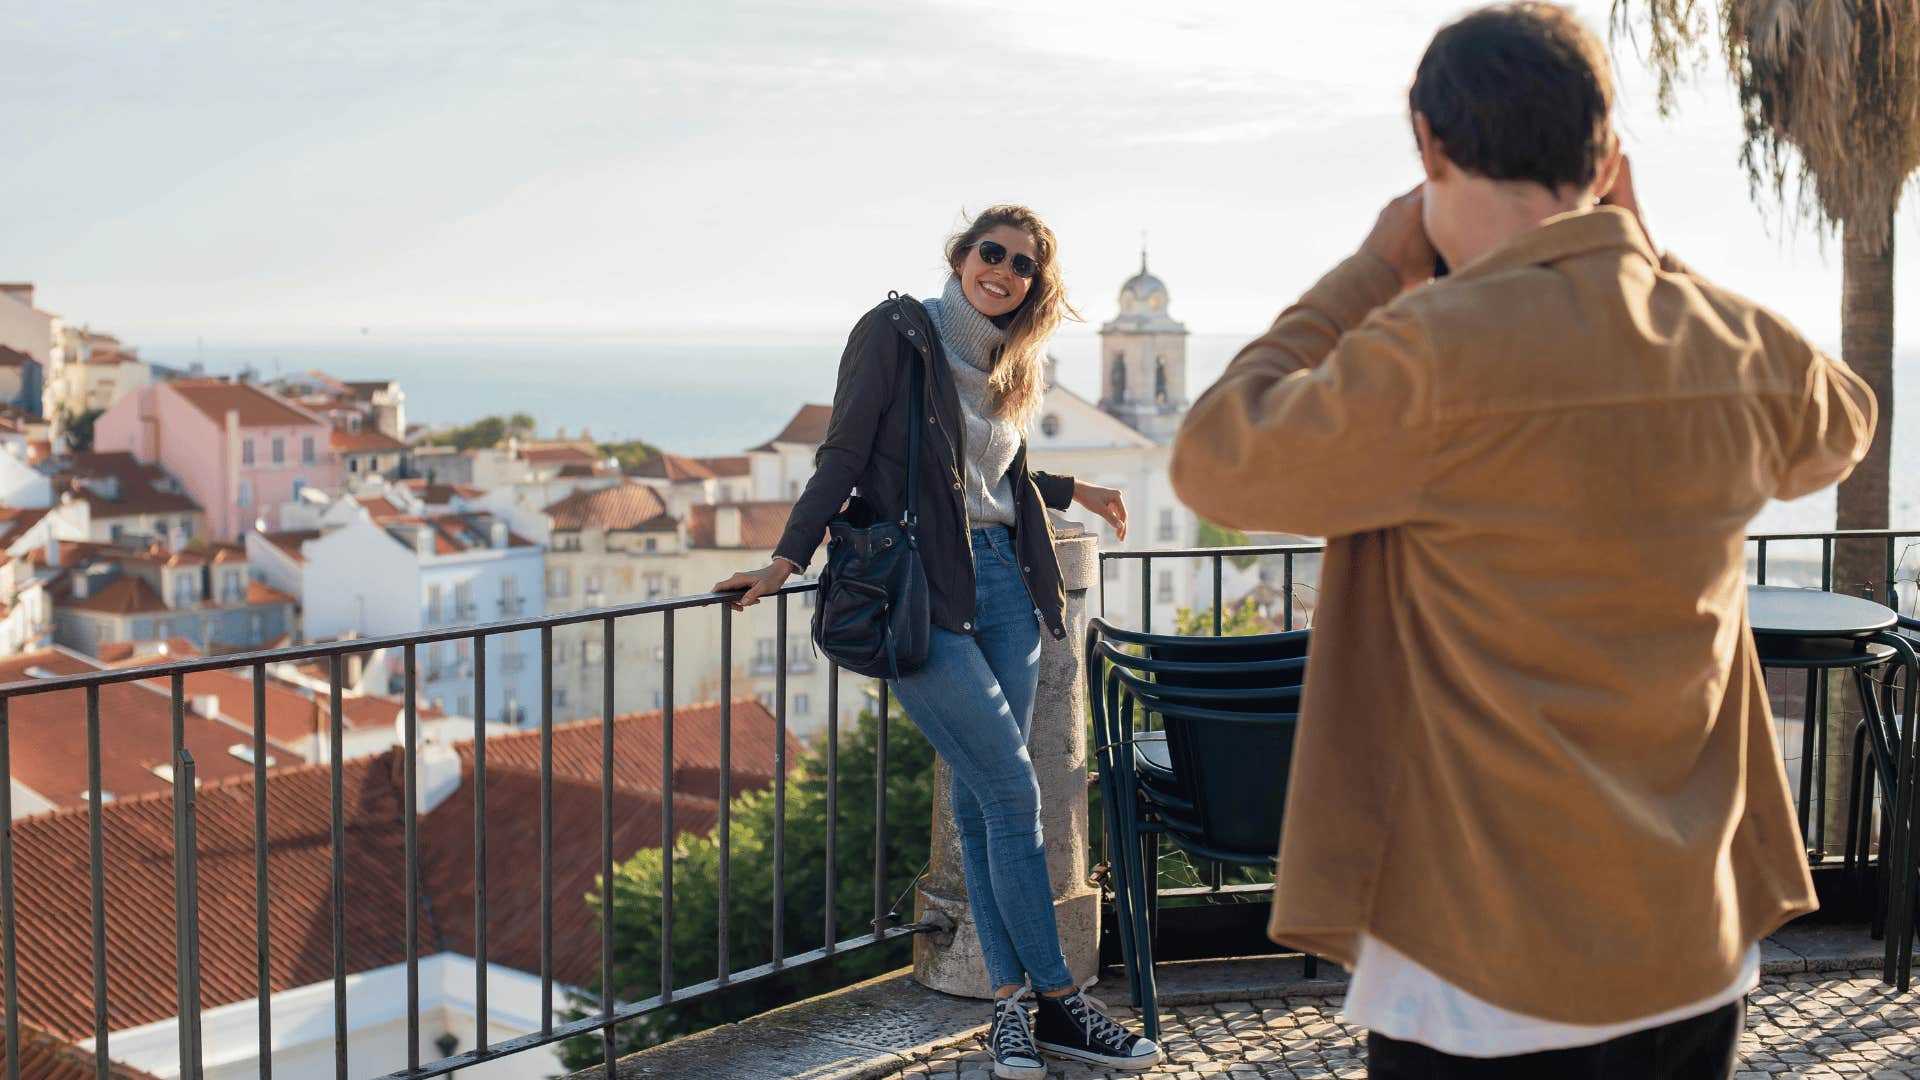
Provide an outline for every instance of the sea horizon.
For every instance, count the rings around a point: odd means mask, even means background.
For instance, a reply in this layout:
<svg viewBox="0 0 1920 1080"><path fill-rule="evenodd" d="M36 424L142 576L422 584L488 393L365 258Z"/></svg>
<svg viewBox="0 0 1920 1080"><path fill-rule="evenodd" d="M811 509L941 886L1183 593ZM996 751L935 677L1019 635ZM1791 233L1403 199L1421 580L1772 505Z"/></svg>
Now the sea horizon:
<svg viewBox="0 0 1920 1080"><path fill-rule="evenodd" d="M405 391L408 422L448 426L521 411L534 416L543 435L590 433L600 443L640 439L667 451L696 457L737 453L770 440L802 404L830 402L841 345L824 334L804 334L789 343L763 337L733 342L661 339L610 333L568 335L519 332L376 335L221 343L158 341L139 345L143 359L182 369L199 361L210 375L232 375L250 367L264 379L318 369L345 379L396 379ZM1898 462L1920 462L1920 349L1896 352L1895 483L1891 507L1893 527L1920 528L1920 470L1899 471ZM1089 329L1059 334L1050 348L1059 385L1092 400L1099 396L1098 337ZM1834 498L1831 490L1789 503L1772 503L1755 519L1753 531L1818 531L1834 527ZM1188 392L1195 397L1216 379L1237 350L1258 331L1236 334L1194 334L1188 338Z"/></svg>

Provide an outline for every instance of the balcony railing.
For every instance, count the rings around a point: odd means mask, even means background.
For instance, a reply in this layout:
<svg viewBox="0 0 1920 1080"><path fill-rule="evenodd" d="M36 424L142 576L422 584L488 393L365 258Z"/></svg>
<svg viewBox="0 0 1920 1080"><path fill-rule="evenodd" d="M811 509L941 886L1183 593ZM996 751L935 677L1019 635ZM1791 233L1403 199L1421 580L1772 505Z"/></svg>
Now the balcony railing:
<svg viewBox="0 0 1920 1080"><path fill-rule="evenodd" d="M386 1080L437 1077L598 1032L610 1075L616 1024L931 929L901 920L887 892L887 686L876 679L872 925L844 938L836 924L835 873L825 874L820 947L790 952L786 930L787 703L783 692L774 701L771 951L760 957L732 956L730 806L735 790L731 728L733 611L720 595L710 594L487 624L25 680L0 686L0 767L9 767L13 704L44 694L84 692L88 792L93 1048L104 1076L111 1051L102 805L101 690L119 683L165 681L171 699L176 1013L180 1076L200 1076L205 1052L200 1025L204 1005L194 756L186 746L187 675L227 669L252 678L253 928L260 1076L271 1075L274 942L269 937L267 686L272 665L321 661L328 669L326 702L331 835L331 965L335 1075L346 1080L352 1032L348 1023L349 954L343 673L348 655L389 649L401 653L404 712L400 811L404 832L406 1059L379 1063ZM617 623L642 618L659 624L661 706L659 992L641 1001L615 1000L613 888L599 888L599 1009L579 1020L556 1023L554 933L554 629L596 623L606 654L615 650ZM467 641L472 649L473 917L473 1001L479 1046L435 1060L421 1061L419 763L417 736L419 649L450 641ZM539 709L539 1028L522 1036L490 1042L488 990L487 735L487 646L492 637L538 631L544 707ZM721 628L718 664L717 965L708 979L677 981L673 957L675 841L674 673L676 620L694 611L717 612ZM21 997L40 990L20 981L14 829L0 830L0 963L4 964L5 1076L20 1077ZM603 664L599 875L606 884L614 879L616 664ZM837 867L839 756L829 750L825 770L825 863ZM828 682L826 746L838 746L841 679L834 668ZM800 581L772 598L781 642L787 641L789 599L818 585ZM0 787L0 821L12 821L13 791ZM508 654L509 671L522 658Z"/></svg>
<svg viewBox="0 0 1920 1080"><path fill-rule="evenodd" d="M104 1069L111 1047L102 809L101 689L117 684L164 680L171 702L175 984L180 1076L200 1075L203 1055L200 1017L204 1006L194 757L184 744L189 702L185 678L199 672L229 670L250 674L255 687L252 720L254 910L259 1052L263 1077L271 1057L274 941L269 939L267 673L271 665L317 660L327 665L326 723L332 902L324 909L330 922L335 1074L348 1077L348 967L344 675L348 655L389 649L400 652L404 712L400 812L404 830L406 1060L380 1063L386 1080L438 1077L599 1032L604 1059L611 1070L615 1025L932 928L902 921L889 902L886 872L888 687L877 679L871 926L843 939L836 924L835 874L824 875L820 948L790 952L786 930L787 671L795 670L789 635L789 600L818 586L804 581L786 586L773 599L777 629L773 803L771 948L765 957L733 958L730 822L734 615L721 596L709 594L471 626L35 679L0 686L0 766L8 766L13 742L8 717L15 702L62 691L85 693L93 1044ZM614 998L614 888L600 888L599 1009L573 1022L555 1022L554 885L554 629L598 624L604 653L612 654L619 621L655 620L662 643L654 659L661 700L659 992L641 1001ZM473 731L473 1003L480 1044L457 1054L421 1060L419 770L417 715L420 647L462 640L470 642ZM543 703L539 708L539 1030L500 1041L489 1041L487 811L488 642L497 636L537 631ZM674 699L677 621L696 611L718 614L721 654L714 661L719 687L719 764L715 828L718 958L710 978L677 982L674 961ZM1155 560L1211 560L1215 634L1222 631L1223 560L1247 556L1281 558L1280 616L1288 628L1296 625L1296 562L1318 554L1318 544L1280 546L1101 553L1102 564L1141 563L1142 601L1150 601ZM38 989L20 982L14 829L0 830L0 962L3 966L7 1080L20 1076L21 995ZM1781 551L1788 543L1820 544L1816 576L1832 585L1835 543L1883 541L1886 545L1884 597L1900 603L1898 542L1920 536L1920 531L1768 535L1751 538L1757 582L1782 568ZM603 721L600 760L600 880L614 875L614 728ZM836 867L839 760L830 749L826 761L825 863ZM841 673L829 663L825 746L836 747L839 739ZM613 718L621 664L601 664L603 718ZM14 793L0 788L0 820L12 821ZM505 653L502 666L518 671L528 654ZM1152 603L1141 604L1142 628L1151 629Z"/></svg>

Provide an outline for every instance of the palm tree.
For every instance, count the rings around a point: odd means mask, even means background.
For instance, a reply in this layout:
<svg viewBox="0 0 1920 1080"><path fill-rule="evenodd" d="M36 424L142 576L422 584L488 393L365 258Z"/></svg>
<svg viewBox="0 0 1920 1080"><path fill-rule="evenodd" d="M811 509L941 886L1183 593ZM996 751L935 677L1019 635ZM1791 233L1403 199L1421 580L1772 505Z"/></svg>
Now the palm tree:
<svg viewBox="0 0 1920 1080"><path fill-rule="evenodd" d="M1920 0L1712 0L1613 0L1614 33L1631 33L1635 13L1647 16L1647 58L1658 74L1662 112L1672 109L1676 81L1701 65L1711 30L1711 6L1717 6L1723 54L1742 106L1745 140L1742 156L1756 198L1766 197L1843 234L1842 358L1871 385L1880 402L1880 420L1870 453L1838 491L1838 529L1888 528L1893 405L1894 217L1904 188L1920 169ZM1884 584L1883 546L1862 544L1839 548L1834 588L1852 592Z"/></svg>

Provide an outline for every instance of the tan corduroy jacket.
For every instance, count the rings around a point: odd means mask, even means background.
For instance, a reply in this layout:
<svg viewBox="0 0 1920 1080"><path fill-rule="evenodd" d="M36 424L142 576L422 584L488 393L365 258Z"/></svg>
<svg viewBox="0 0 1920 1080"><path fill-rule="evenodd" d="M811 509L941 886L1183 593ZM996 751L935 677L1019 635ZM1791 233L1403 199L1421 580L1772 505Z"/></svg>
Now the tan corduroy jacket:
<svg viewBox="0 0 1920 1080"><path fill-rule="evenodd" d="M1838 481L1866 451L1877 413L1870 390L1843 364L1818 352L1778 316L1657 257L1629 214L1606 207L1555 218L1443 279L1404 294L1384 261L1362 254L1339 265L1242 352L1189 413L1174 448L1171 474L1180 497L1201 516L1228 526L1328 536L1269 934L1349 965L1364 930L1466 991L1501 1007L1565 1023L1623 1022L1699 1000L1730 985L1750 944L1816 905L1745 613L1743 528L1771 497L1793 498Z"/></svg>

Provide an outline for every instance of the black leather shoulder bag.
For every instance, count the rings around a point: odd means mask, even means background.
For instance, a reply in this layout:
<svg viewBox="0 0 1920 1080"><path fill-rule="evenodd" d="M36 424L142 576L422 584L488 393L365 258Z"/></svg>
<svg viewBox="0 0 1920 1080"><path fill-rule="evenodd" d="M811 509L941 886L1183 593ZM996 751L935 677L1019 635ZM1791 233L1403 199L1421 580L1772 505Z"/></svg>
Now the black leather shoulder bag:
<svg viewBox="0 0 1920 1080"><path fill-rule="evenodd" d="M910 409L905 508L898 519L878 520L874 508L860 495L850 499L846 508L828 522L829 542L812 623L813 636L819 650L844 669L866 676L896 678L924 665L930 642L930 607L926 577L916 537L920 442L924 405L924 361L916 350L905 350L910 368Z"/></svg>

